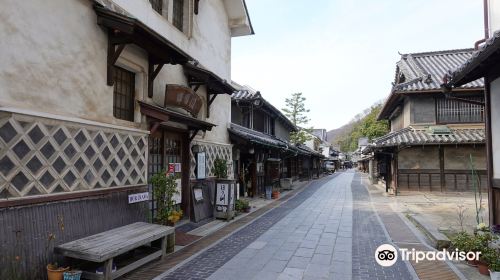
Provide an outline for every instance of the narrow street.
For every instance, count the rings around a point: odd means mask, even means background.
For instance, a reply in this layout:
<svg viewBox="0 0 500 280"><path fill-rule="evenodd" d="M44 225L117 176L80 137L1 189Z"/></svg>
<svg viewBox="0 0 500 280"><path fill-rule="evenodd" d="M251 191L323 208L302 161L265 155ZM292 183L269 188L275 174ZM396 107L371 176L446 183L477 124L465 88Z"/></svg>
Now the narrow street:
<svg viewBox="0 0 500 280"><path fill-rule="evenodd" d="M345 171L316 181L292 198L275 208L207 250L171 271L161 275L156 279L372 279L412 279L415 274L410 272L407 264L399 260L395 265L389 268L384 268L378 265L372 256L379 245L389 242L389 237L371 206L368 192L361 182L360 175L352 171Z"/></svg>

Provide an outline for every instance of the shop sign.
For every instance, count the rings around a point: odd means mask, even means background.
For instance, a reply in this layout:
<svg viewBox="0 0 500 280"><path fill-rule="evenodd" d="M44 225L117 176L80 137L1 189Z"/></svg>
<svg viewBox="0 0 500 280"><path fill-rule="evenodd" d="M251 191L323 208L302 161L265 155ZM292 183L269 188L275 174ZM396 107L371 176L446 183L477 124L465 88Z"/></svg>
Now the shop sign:
<svg viewBox="0 0 500 280"><path fill-rule="evenodd" d="M177 193L174 193L172 197L176 204L180 204L182 200L182 188L181 179L176 179L176 183L177 185L176 187Z"/></svg>
<svg viewBox="0 0 500 280"><path fill-rule="evenodd" d="M131 204L141 202L150 200L149 199L149 192L142 192L144 193L139 193L128 195L128 203Z"/></svg>
<svg viewBox="0 0 500 280"><path fill-rule="evenodd" d="M197 179L205 179L206 177L206 157L205 152L200 152L198 153L197 154L197 164L196 173Z"/></svg>
<svg viewBox="0 0 500 280"><path fill-rule="evenodd" d="M167 84L166 86L164 103L165 107L168 105L182 108L190 113L196 117L200 110L203 103L201 98L190 88L185 86L171 84Z"/></svg>

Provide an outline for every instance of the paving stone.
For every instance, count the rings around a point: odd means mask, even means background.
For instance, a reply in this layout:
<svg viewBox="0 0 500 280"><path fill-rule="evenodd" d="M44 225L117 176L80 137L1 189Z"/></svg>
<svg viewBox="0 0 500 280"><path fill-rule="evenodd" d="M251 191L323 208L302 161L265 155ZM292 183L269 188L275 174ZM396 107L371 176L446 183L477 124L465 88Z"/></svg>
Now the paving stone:
<svg viewBox="0 0 500 280"><path fill-rule="evenodd" d="M287 280L302 279L304 273L304 269L292 268L287 267L278 277L278 280Z"/></svg>
<svg viewBox="0 0 500 280"><path fill-rule="evenodd" d="M253 249L260 249L264 248L267 244L267 242L260 241L256 241L252 243L246 248Z"/></svg>
<svg viewBox="0 0 500 280"><path fill-rule="evenodd" d="M311 259L312 258L301 257L293 256L290 260L287 265L287 267L294 268L299 268L303 269L307 268L308 265Z"/></svg>
<svg viewBox="0 0 500 280"><path fill-rule="evenodd" d="M287 261L291 259L295 251L293 250L283 250L279 249L273 256L273 259L281 260L285 260Z"/></svg>
<svg viewBox="0 0 500 280"><path fill-rule="evenodd" d="M309 264L304 273L304 276L315 277L313 278L319 279L324 278L328 278L330 273L330 269L329 265L313 264Z"/></svg>
<svg viewBox="0 0 500 280"><path fill-rule="evenodd" d="M315 253L318 254L322 254L331 255L333 254L334 246L332 245L318 245L316 248Z"/></svg>
<svg viewBox="0 0 500 280"><path fill-rule="evenodd" d="M320 254L314 254L311 260L312 265L313 264L330 265L331 259L332 259L332 255Z"/></svg>
<svg viewBox="0 0 500 280"><path fill-rule="evenodd" d="M271 260L264 266L263 271L282 272L285 268L288 262L287 261L279 260Z"/></svg>
<svg viewBox="0 0 500 280"><path fill-rule="evenodd" d="M303 257L311 258L312 257L314 253L314 249L306 248L299 248L295 251L294 256Z"/></svg>

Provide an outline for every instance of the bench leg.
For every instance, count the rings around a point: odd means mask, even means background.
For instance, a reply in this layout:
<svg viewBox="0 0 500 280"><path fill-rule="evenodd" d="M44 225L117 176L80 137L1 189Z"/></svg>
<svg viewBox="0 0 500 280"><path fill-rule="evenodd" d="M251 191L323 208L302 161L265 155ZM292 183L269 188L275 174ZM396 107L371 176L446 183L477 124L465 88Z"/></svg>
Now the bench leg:
<svg viewBox="0 0 500 280"><path fill-rule="evenodd" d="M108 260L104 263L104 275L103 275L105 280L111 280L112 278L112 272L113 258L112 258Z"/></svg>
<svg viewBox="0 0 500 280"><path fill-rule="evenodd" d="M167 248L168 240L167 242L168 236L166 236L161 239L161 250L162 254L161 258L164 259L166 257L167 253Z"/></svg>
<svg viewBox="0 0 500 280"><path fill-rule="evenodd" d="M175 248L175 231L167 236L167 245L166 252L169 253L173 253Z"/></svg>

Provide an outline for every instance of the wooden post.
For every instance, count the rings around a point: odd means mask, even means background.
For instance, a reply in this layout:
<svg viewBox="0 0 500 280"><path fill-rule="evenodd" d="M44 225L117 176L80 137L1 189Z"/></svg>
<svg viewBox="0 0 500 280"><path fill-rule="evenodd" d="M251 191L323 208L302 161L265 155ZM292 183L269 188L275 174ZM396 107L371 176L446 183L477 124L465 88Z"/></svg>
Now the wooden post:
<svg viewBox="0 0 500 280"><path fill-rule="evenodd" d="M112 278L112 270L113 258L110 259L106 261L105 260L104 267L104 274L103 276L104 280L111 280Z"/></svg>
<svg viewBox="0 0 500 280"><path fill-rule="evenodd" d="M441 191L442 193L445 186L445 182L444 165L444 150L442 146L439 146L439 153L440 171L440 175Z"/></svg>

